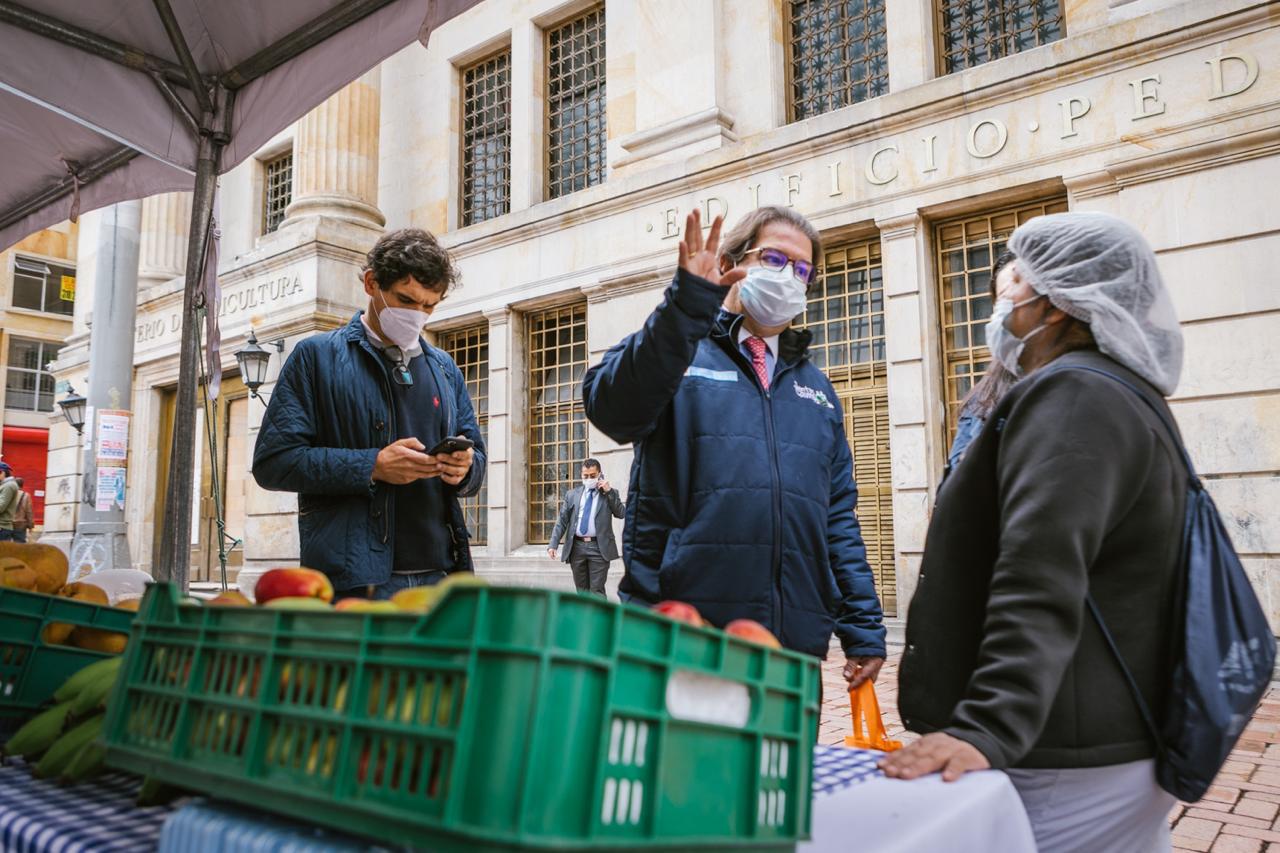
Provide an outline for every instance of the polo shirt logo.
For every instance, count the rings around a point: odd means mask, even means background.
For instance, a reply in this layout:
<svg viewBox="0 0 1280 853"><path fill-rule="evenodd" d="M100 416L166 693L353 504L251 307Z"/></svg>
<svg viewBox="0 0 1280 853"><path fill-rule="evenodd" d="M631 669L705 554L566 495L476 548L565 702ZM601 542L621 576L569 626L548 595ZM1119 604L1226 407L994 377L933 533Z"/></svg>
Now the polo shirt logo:
<svg viewBox="0 0 1280 853"><path fill-rule="evenodd" d="M794 383L793 387L797 396L803 399L810 400L821 406L831 409L835 408L826 396L825 392L816 390L802 385L798 383Z"/></svg>

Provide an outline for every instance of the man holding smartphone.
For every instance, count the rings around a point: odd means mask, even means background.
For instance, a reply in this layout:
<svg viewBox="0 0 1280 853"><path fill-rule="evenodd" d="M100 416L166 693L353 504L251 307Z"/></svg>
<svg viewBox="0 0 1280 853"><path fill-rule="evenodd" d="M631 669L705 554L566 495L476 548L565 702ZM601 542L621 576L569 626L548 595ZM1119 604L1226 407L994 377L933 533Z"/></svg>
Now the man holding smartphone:
<svg viewBox="0 0 1280 853"><path fill-rule="evenodd" d="M609 566L619 555L612 527L612 518L622 518L626 510L617 492L603 476L600 464L594 457L584 460L581 471L582 482L567 493L548 547L548 557L570 564L576 589L604 597Z"/></svg>
<svg viewBox="0 0 1280 853"><path fill-rule="evenodd" d="M449 355L421 339L422 327L458 277L452 259L431 234L414 228L388 233L370 250L361 279L370 303L343 328L299 341L283 367L261 427L254 452L253 475L263 489L298 492L301 564L328 574L339 597L354 595L387 598L400 589L436 583L450 573L472 570L465 520L458 499L478 492L485 473L485 450L463 376Z"/></svg>

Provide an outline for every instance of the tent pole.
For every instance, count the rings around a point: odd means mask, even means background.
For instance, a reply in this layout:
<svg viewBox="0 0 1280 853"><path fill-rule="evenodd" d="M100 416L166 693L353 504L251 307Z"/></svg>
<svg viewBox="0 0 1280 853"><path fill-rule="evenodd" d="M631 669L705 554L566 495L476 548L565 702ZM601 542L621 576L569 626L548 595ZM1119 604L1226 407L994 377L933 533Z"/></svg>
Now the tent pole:
<svg viewBox="0 0 1280 853"><path fill-rule="evenodd" d="M153 561L156 580L171 581L186 590L189 574L196 432L197 376L200 358L197 301L201 287L201 268L205 253L203 249L210 235L210 227L220 156L225 145L224 137L206 133L200 137L185 273L181 347L168 480L164 497L163 531L158 554Z"/></svg>

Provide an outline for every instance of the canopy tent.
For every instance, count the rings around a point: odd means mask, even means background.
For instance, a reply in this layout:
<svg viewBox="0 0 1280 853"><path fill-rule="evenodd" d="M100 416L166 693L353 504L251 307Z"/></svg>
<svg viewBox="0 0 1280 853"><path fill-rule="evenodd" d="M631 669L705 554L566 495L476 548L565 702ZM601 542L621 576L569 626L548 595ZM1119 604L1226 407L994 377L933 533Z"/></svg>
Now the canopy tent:
<svg viewBox="0 0 1280 853"><path fill-rule="evenodd" d="M97 207L163 192L194 190L186 268L179 378L163 536L154 564L158 576L186 583L191 518L199 332L195 319L200 301L201 268L209 235L216 176L241 163L263 144L349 82L416 39L424 43L432 29L480 0L114 0L104 4L77 0L30 0L24 5L0 0L0 163L0 249L38 230Z"/></svg>

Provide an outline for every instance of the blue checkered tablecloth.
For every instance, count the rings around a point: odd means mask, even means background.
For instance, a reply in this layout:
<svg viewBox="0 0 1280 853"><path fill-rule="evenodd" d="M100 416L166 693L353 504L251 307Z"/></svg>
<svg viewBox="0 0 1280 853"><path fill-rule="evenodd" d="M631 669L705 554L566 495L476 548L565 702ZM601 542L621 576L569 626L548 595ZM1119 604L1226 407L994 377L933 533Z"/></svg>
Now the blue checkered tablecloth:
<svg viewBox="0 0 1280 853"><path fill-rule="evenodd" d="M34 778L25 764L19 760L0 766L0 849L9 853L126 853L154 851L162 823L171 812L167 807L137 808L134 801L141 783L138 777L120 773L111 773L77 786L61 787L55 783Z"/></svg>
<svg viewBox="0 0 1280 853"><path fill-rule="evenodd" d="M812 788L814 797L820 797L884 775L875 765L885 754L879 751L819 745L814 748L814 759Z"/></svg>
<svg viewBox="0 0 1280 853"><path fill-rule="evenodd" d="M66 788L35 778L21 761L0 766L0 850L15 853L143 853L160 849L190 851L210 848L214 835L218 835L218 849L237 849L230 841L286 840L295 845L307 840L307 850L349 850L353 847L343 839L326 838L308 828L305 840L288 822L218 804L195 802L178 811L167 808L137 808L134 803L140 781L128 774L111 773L85 784ZM815 747L812 790L817 799L883 775L875 766L882 752L819 745ZM168 818L170 824L161 840L162 826Z"/></svg>

